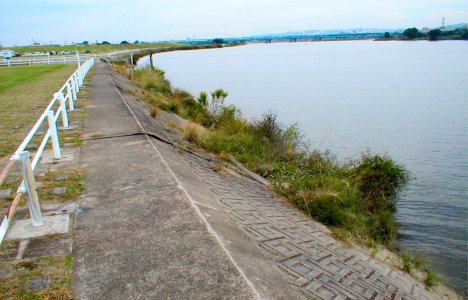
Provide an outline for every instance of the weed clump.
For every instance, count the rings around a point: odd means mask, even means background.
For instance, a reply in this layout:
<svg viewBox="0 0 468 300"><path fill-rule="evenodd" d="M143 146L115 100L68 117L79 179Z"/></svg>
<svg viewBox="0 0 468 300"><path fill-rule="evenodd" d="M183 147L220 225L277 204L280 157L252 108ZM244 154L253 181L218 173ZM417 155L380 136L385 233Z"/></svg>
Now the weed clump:
<svg viewBox="0 0 468 300"><path fill-rule="evenodd" d="M428 287L433 287L437 286L440 282L440 280L439 275L435 272L433 270L429 269L427 272L425 282L426 283Z"/></svg>
<svg viewBox="0 0 468 300"><path fill-rule="evenodd" d="M205 141L204 148L215 153L229 152L239 161L255 172L269 179L278 194L284 196L315 219L325 224L346 229L351 235L365 241L374 241L388 245L396 238L398 228L394 214L399 193L409 179L408 172L389 157L364 152L359 159L345 163L338 162L330 152L308 151L302 140L297 126L283 127L277 120L276 115L269 113L261 119L251 123L241 120L237 117L232 118L227 122L220 122Z"/></svg>
<svg viewBox="0 0 468 300"><path fill-rule="evenodd" d="M189 142L199 146L203 146L205 139L204 133L202 132L202 128L200 128L200 125L192 123L188 123L182 130L182 134L183 138Z"/></svg>
<svg viewBox="0 0 468 300"><path fill-rule="evenodd" d="M413 254L408 251L403 251L400 256L402 264L401 269L406 272L411 274L415 270L422 270L426 272L426 277L424 281L429 288L437 286L441 281L439 275L433 270L429 266L429 261L426 257L422 255L417 253Z"/></svg>
<svg viewBox="0 0 468 300"><path fill-rule="evenodd" d="M159 111L158 107L153 106L151 109L150 115L154 118L159 115Z"/></svg>
<svg viewBox="0 0 468 300"><path fill-rule="evenodd" d="M179 89L173 89L170 83L165 77L164 71L156 68L143 68L130 72L120 64L114 64L117 71L127 76L132 81L138 85L144 91L139 97L151 105L151 116L156 117L161 110L177 114L185 118L204 125L208 124L208 113L204 107L198 102L194 98L191 94L186 91Z"/></svg>

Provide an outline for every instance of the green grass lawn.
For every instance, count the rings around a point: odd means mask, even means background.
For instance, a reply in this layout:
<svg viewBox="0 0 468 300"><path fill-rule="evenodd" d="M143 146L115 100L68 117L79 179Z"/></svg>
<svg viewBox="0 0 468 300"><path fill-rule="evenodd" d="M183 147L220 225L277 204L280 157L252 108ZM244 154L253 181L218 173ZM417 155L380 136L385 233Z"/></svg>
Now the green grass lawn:
<svg viewBox="0 0 468 300"><path fill-rule="evenodd" d="M5 157L15 151L28 132L28 129L32 127L52 98L53 93L57 92L77 67L74 63L64 65L47 65L6 67L0 68L0 158Z"/></svg>
<svg viewBox="0 0 468 300"><path fill-rule="evenodd" d="M135 44L119 45L121 44L113 45L115 44L107 45L91 45L85 46L77 45L55 46L27 46L17 47L1 48L4 49L9 49L14 51L18 53L36 52L59 51L74 51L76 50L80 52L84 50L89 50L93 52L99 53L104 52L111 52L116 50L137 49L159 48L180 45L176 43L158 43L156 44Z"/></svg>

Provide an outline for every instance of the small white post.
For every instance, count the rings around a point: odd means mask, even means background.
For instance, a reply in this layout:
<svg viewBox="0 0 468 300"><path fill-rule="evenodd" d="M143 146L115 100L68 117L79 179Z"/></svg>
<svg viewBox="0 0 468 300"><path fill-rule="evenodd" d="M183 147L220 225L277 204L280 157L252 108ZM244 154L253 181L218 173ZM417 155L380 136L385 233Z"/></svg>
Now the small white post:
<svg viewBox="0 0 468 300"><path fill-rule="evenodd" d="M80 81L78 77L79 77L78 74L80 72L76 72L75 75L73 75L75 78L75 84L76 92L78 93L80 90Z"/></svg>
<svg viewBox="0 0 468 300"><path fill-rule="evenodd" d="M79 53L78 50L76 54L77 59L78 69L80 66L80 60Z"/></svg>
<svg viewBox="0 0 468 300"><path fill-rule="evenodd" d="M72 98L73 100L77 100L76 85L74 78L74 77L73 75L70 81L72 90Z"/></svg>
<svg viewBox="0 0 468 300"><path fill-rule="evenodd" d="M79 68L76 73L77 82L77 86L80 87L81 87L81 71Z"/></svg>
<svg viewBox="0 0 468 300"><path fill-rule="evenodd" d="M79 82L80 87L82 86L84 82L83 77L84 77L83 74L83 70L81 67L78 72Z"/></svg>
<svg viewBox="0 0 468 300"><path fill-rule="evenodd" d="M66 107L65 99L63 93L56 93L53 95L59 99L60 103L60 108L62 116L62 121L63 125L65 128L69 127L68 117Z"/></svg>
<svg viewBox="0 0 468 300"><path fill-rule="evenodd" d="M23 187L28 195L28 205L31 217L31 222L33 226L39 226L43 225L43 220L41 210L37 193L36 189L36 185L32 168L30 154L27 150L19 153L20 159L22 166L22 172L24 184Z"/></svg>
<svg viewBox="0 0 468 300"><path fill-rule="evenodd" d="M74 100L72 96L70 83L68 81L66 85L67 90L67 94L69 105L69 109L72 111L74 111Z"/></svg>
<svg viewBox="0 0 468 300"><path fill-rule="evenodd" d="M61 157L61 153L59 140L58 136L57 129L54 119L54 112L50 109L47 113L48 122L50 133L53 148L54 156L55 159L60 159Z"/></svg>
<svg viewBox="0 0 468 300"><path fill-rule="evenodd" d="M48 51L47 55L47 59L49 65L50 63L50 54Z"/></svg>
<svg viewBox="0 0 468 300"><path fill-rule="evenodd" d="M29 66L31 66L31 60L29 60Z"/></svg>
<svg viewBox="0 0 468 300"><path fill-rule="evenodd" d="M66 64L67 63L65 55L63 58L64 60L64 64Z"/></svg>

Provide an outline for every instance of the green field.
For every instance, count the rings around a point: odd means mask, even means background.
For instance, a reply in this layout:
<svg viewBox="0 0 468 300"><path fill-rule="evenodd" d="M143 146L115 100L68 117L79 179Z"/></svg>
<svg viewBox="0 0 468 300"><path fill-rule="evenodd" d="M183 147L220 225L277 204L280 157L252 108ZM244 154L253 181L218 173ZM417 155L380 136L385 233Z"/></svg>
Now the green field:
<svg viewBox="0 0 468 300"><path fill-rule="evenodd" d="M89 50L95 53L99 53L116 51L123 50L138 49L159 48L180 45L176 43L157 43L155 44L130 44L122 45L118 44L100 45L82 45L50 46L22 46L18 47L0 48L3 49L7 49L12 50L18 53L46 52L53 51L59 52L60 51L77 51L81 52L85 50Z"/></svg>
<svg viewBox="0 0 468 300"><path fill-rule="evenodd" d="M46 65L30 66L4 67L0 68L0 158L7 156L16 150L27 133L28 129L32 126L42 113L52 98L53 93L58 91L68 78L78 67L74 64L68 64L64 65Z"/></svg>

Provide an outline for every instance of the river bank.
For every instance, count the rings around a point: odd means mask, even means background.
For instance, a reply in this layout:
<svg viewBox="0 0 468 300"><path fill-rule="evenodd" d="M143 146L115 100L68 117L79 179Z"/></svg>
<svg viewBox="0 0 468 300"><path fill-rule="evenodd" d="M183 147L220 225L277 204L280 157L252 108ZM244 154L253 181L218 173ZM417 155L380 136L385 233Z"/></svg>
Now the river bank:
<svg viewBox="0 0 468 300"><path fill-rule="evenodd" d="M334 199L348 196L355 197L359 189L356 178L362 179L358 172L359 166L374 166L380 162L397 170L403 171L387 157L381 157L373 155L364 156L360 162L356 161L345 166L339 165L324 153L316 152L306 158L309 169L299 167L299 162L304 162L305 153L298 147L297 128L292 127L286 128L280 126L271 114L256 124L249 124L240 118L235 107L217 107L220 114L213 118L213 114L207 118L206 111L203 112L203 103L214 102L211 100L224 98L222 91L215 91L211 96L205 95L197 99L181 90L171 89L170 84L164 77L161 71L151 71L145 75L143 70L139 73L133 72L133 80L148 92L138 95L153 106L152 115L157 116L160 109L173 112L212 129L209 133L198 126L191 125L181 129L186 139L216 153L223 159L229 159L229 152L253 170L270 179L273 186L280 195L286 196L298 207L312 215L318 211L323 212L322 216L314 215L335 228L333 233L346 239L350 237L360 239L373 248L373 252L379 252L378 240L390 245L391 230L376 230L377 232L387 234L384 239L365 237L363 231L369 228L367 221L361 221L360 228L346 228L349 219L338 221L343 215L349 218L350 207L348 203L338 202ZM406 262L411 270L417 259L410 258ZM399 188L398 182L403 176L393 182L396 192ZM318 192L307 192L313 185ZM349 185L354 194L342 186ZM390 223L381 222L380 225L389 226ZM123 73L127 72L118 65L117 67ZM391 211L391 207L387 206L388 210L384 215ZM314 210L310 210L310 205L315 205ZM365 173L374 173L374 169ZM257 155L263 153L262 158ZM280 160L273 159L280 156ZM332 207L325 205L332 203ZM233 132L242 132L234 135Z"/></svg>
<svg viewBox="0 0 468 300"><path fill-rule="evenodd" d="M212 91L220 87L230 91L225 103L239 106L247 119L259 119L265 111L275 111L281 124L298 124L313 149L331 149L339 160L358 159L361 152L369 148L376 152L389 155L406 166L412 172L412 179L397 203L397 220L401 226L398 231L401 248L421 253L431 260L431 265L450 283L462 290L466 290L466 225L464 221L467 210L465 190L467 177L466 152L467 143L465 126L466 112L466 72L460 62L467 58L467 43L463 41L448 41L437 43L425 41L384 43L368 41L334 43L294 43L251 45L229 49L162 54L153 62L165 71L170 81L196 95L205 90Z"/></svg>

